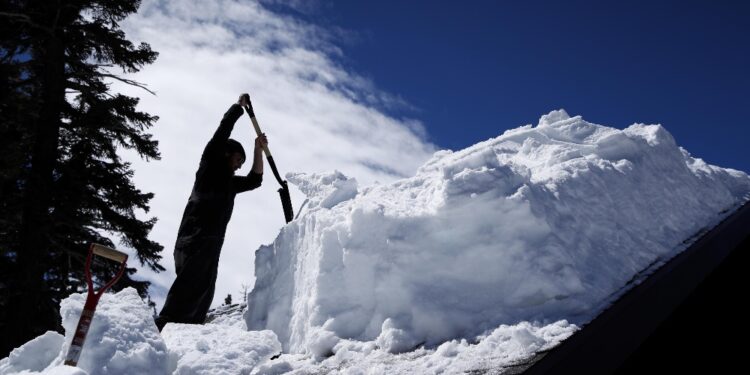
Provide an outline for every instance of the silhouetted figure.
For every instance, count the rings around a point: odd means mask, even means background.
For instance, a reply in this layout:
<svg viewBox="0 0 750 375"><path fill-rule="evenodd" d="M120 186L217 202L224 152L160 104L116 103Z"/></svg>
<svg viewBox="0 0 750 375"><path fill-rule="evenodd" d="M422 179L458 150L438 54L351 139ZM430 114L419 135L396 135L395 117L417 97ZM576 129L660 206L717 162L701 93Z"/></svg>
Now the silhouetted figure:
<svg viewBox="0 0 750 375"><path fill-rule="evenodd" d="M233 173L242 166L246 157L242 145L229 137L236 121L243 113L242 107L249 103L249 95L242 94L237 104L232 105L224 115L217 130L204 149L191 194L183 214L175 246L174 255L177 276L169 291L165 304L155 322L160 331L167 322L200 324L204 322L214 296L218 265L226 228L232 214L235 194L255 189L261 185L263 171L262 146L267 144L265 133L255 139L253 166L247 176L237 176Z"/></svg>

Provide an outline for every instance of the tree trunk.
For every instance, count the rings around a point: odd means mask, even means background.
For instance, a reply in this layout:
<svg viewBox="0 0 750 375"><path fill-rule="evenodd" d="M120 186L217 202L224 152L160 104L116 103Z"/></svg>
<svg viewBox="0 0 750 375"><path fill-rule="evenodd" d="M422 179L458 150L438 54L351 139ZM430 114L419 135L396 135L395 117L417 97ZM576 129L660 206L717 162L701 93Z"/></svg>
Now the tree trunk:
<svg viewBox="0 0 750 375"><path fill-rule="evenodd" d="M48 258L52 234L52 226L49 219L51 208L51 190L55 165L57 161L61 115L65 101L65 59L63 42L58 35L49 35L47 39L36 52L41 82L40 110L37 122L34 127L34 143L32 151L31 168L25 191L24 201L20 232L20 250L17 255L17 275L14 279L16 285L12 292L11 303L8 307L8 335L4 338L5 344L0 355L5 356L6 352L47 331L61 329L56 307L52 305L45 279L45 273L49 264Z"/></svg>

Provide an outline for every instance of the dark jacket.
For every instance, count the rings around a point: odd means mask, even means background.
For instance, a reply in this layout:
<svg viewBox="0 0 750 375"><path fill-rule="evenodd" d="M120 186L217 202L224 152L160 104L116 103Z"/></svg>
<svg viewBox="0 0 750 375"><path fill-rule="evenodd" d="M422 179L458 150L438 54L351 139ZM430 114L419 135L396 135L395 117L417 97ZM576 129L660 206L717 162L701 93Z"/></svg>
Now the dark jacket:
<svg viewBox="0 0 750 375"><path fill-rule="evenodd" d="M229 166L225 151L225 145L238 118L243 114L243 109L236 104L230 107L223 117L217 130L204 149L196 176L191 195L185 208L179 230L176 245L176 250L188 247L198 238L223 238L232 214L235 194L254 189L260 186L262 182L262 174L258 174L252 171L246 176L235 176Z"/></svg>

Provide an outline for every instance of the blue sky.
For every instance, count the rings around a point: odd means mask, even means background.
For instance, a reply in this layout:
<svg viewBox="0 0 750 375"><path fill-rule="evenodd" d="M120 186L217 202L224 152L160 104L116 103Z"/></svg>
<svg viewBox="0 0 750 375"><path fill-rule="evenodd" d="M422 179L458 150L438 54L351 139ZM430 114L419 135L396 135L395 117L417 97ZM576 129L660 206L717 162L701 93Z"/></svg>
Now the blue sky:
<svg viewBox="0 0 750 375"><path fill-rule="evenodd" d="M622 128L636 122L663 124L692 155L721 166L750 171L745 149L748 132L745 122L749 101L750 67L750 2L738 1L472 1L322 1L315 7L305 7L302 13L286 10L326 29L343 28L345 37L337 42L344 52L342 64L375 82L379 88L394 94L416 107L391 110L397 116L414 117L425 123L429 139L440 147L459 149L500 134L506 129L536 121L540 115L561 107L592 122Z"/></svg>

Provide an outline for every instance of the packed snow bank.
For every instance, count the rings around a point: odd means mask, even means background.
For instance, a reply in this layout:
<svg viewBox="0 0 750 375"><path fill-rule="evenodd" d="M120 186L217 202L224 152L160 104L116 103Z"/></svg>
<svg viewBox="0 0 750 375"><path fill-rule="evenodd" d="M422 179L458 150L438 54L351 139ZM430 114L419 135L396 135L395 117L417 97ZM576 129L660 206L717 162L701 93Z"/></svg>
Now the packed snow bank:
<svg viewBox="0 0 750 375"><path fill-rule="evenodd" d="M343 339L370 342L389 352L404 352L424 344L433 348L449 339L470 339L503 325L529 321L547 325L564 319L579 326L593 318L631 278L655 262L669 258L687 246L682 242L714 223L748 197L750 178L743 172L715 167L688 155L662 126L637 124L621 130L593 124L559 110L542 117L537 126L527 125L458 152L439 151L413 177L392 183L358 189L355 181L339 173L286 176L309 197L301 215L283 229L273 244L261 247L256 254L256 281L245 317L249 330L270 329L277 334L286 352L311 354L321 358L335 353Z"/></svg>

